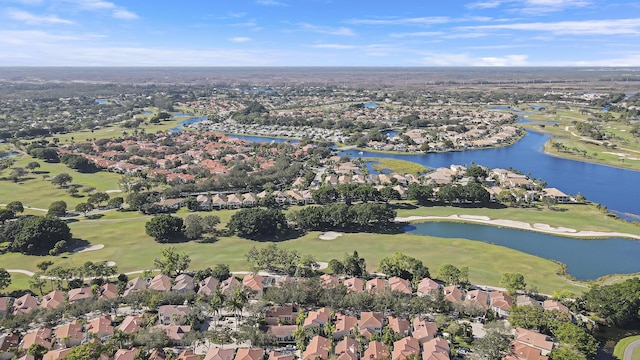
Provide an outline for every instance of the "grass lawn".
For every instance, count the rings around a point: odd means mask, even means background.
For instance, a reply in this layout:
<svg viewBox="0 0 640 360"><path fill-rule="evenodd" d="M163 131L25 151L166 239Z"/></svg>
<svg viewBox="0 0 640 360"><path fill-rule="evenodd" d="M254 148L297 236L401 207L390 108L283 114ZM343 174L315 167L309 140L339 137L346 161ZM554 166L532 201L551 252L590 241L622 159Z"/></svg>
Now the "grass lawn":
<svg viewBox="0 0 640 360"><path fill-rule="evenodd" d="M613 355L614 359L618 359L622 360L625 350L630 343L637 340L640 340L640 335L635 335L637 336L632 336L624 338L617 342L614 349ZM633 353L632 360L640 360L640 349L636 348Z"/></svg>
<svg viewBox="0 0 640 360"><path fill-rule="evenodd" d="M389 170L395 173L400 174L418 174L423 173L429 170L427 167L408 161L386 158L362 158L362 161L369 162L373 162L372 167L373 169L378 171Z"/></svg>

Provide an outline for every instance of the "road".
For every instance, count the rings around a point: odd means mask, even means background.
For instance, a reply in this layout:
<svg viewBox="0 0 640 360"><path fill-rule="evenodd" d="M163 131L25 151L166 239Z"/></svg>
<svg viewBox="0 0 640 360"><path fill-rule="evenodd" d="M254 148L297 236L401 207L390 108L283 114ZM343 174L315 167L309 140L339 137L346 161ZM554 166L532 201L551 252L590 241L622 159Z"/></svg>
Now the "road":
<svg viewBox="0 0 640 360"><path fill-rule="evenodd" d="M632 360L633 353L636 348L640 346L640 339L632 342L627 346L624 353L623 360Z"/></svg>

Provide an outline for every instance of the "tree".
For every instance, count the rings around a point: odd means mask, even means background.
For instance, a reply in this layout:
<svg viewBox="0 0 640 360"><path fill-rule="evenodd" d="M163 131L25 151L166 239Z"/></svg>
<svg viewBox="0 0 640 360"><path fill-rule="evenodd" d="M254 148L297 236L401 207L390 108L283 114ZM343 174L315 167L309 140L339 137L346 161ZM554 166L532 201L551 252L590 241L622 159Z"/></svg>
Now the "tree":
<svg viewBox="0 0 640 360"><path fill-rule="evenodd" d="M161 214L154 217L145 224L145 228L146 234L154 238L158 242L165 243L176 239L182 235L183 225L183 221L181 218L172 216L168 214Z"/></svg>
<svg viewBox="0 0 640 360"><path fill-rule="evenodd" d="M259 270L263 269L271 271L293 275L301 258L300 254L297 251L279 247L275 243L271 243L268 245L260 249L252 248L245 254L247 261L252 264L252 268L255 270Z"/></svg>
<svg viewBox="0 0 640 360"><path fill-rule="evenodd" d="M204 231L203 219L199 215L195 214L189 214L184 220L184 234L187 238L192 240L197 239L201 237Z"/></svg>
<svg viewBox="0 0 640 360"><path fill-rule="evenodd" d="M227 226L231 231L242 237L251 239L272 237L282 233L288 229L285 216L280 210L274 209L252 208L240 210L232 216Z"/></svg>
<svg viewBox="0 0 640 360"><path fill-rule="evenodd" d="M48 349L44 346L38 343L34 343L28 348L27 353L32 356L33 356L35 360L42 360L44 355L48 352Z"/></svg>
<svg viewBox="0 0 640 360"><path fill-rule="evenodd" d="M466 169L465 174L467 176L473 178L474 181L479 183L487 177L487 172L483 167L476 165L474 165Z"/></svg>
<svg viewBox="0 0 640 360"><path fill-rule="evenodd" d="M162 259L155 259L154 262L156 266L160 268L162 273L169 276L173 276L178 275L185 271L188 267L191 261L190 256L185 253L180 254L176 252L176 247L170 247L162 250Z"/></svg>
<svg viewBox="0 0 640 360"><path fill-rule="evenodd" d="M4 223L8 220L13 219L17 216L13 210L6 208L2 208L4 209L0 209L0 223Z"/></svg>
<svg viewBox="0 0 640 360"><path fill-rule="evenodd" d="M25 169L21 167L14 167L10 174L10 178L15 182L19 182L27 173Z"/></svg>
<svg viewBox="0 0 640 360"><path fill-rule="evenodd" d="M220 219L218 216L212 215L207 215L202 218L202 222L203 230L208 233L213 233L216 231L216 227L220 224Z"/></svg>
<svg viewBox="0 0 640 360"><path fill-rule="evenodd" d="M63 221L54 217L46 217L34 216L19 219L11 224L14 228L5 229L4 234L10 242L9 251L32 255L41 255L46 254L60 241L69 241L72 236L68 225Z"/></svg>
<svg viewBox="0 0 640 360"><path fill-rule="evenodd" d="M64 217L66 214L67 210L67 206L66 202L62 201L55 201L50 204L47 215L59 217Z"/></svg>
<svg viewBox="0 0 640 360"><path fill-rule="evenodd" d="M35 169L40 168L40 163L36 162L37 161L34 161L30 162L24 167L33 173Z"/></svg>
<svg viewBox="0 0 640 360"><path fill-rule="evenodd" d="M12 211L17 214L17 213L21 213L24 211L24 207L21 201L12 201L6 205L6 209L8 209Z"/></svg>
<svg viewBox="0 0 640 360"><path fill-rule="evenodd" d="M86 218L88 212L92 210L93 210L93 205L87 202L85 203L80 203L75 207L75 211L83 213Z"/></svg>
<svg viewBox="0 0 640 360"><path fill-rule="evenodd" d="M113 208L120 208L124 203L124 199L121 197L115 197L108 200L108 206L112 207Z"/></svg>
<svg viewBox="0 0 640 360"><path fill-rule="evenodd" d="M100 204L109 200L110 198L109 194L105 192L97 192L90 195L87 201L89 203L96 206L100 206Z"/></svg>
<svg viewBox="0 0 640 360"><path fill-rule="evenodd" d="M468 268L466 267L460 269L450 264L444 264L439 268L437 277L441 280L448 284L453 285L468 284Z"/></svg>
<svg viewBox="0 0 640 360"><path fill-rule="evenodd" d="M570 322L563 322L554 332L555 337L561 342L569 345L590 359L594 358L598 349L598 342L592 335L588 333L586 329Z"/></svg>
<svg viewBox="0 0 640 360"><path fill-rule="evenodd" d="M514 295L518 291L526 289L526 284L525 280L524 275L518 273L514 273L508 272L502 274L499 284L506 288L510 295Z"/></svg>
<svg viewBox="0 0 640 360"><path fill-rule="evenodd" d="M73 179L69 174L65 173L62 173L55 176L51 179L51 183L55 185L57 185L61 187L65 187L68 183L71 183Z"/></svg>
<svg viewBox="0 0 640 360"><path fill-rule="evenodd" d="M231 277L231 273L228 265L226 264L215 264L212 270L212 272L211 276L219 280L219 281L223 281Z"/></svg>
<svg viewBox="0 0 640 360"><path fill-rule="evenodd" d="M380 272L382 272L388 276L396 276L411 281L414 279L418 280L429 276L428 268L424 265L422 261L408 256L397 251L393 256L384 257L380 262L378 268Z"/></svg>
<svg viewBox="0 0 640 360"><path fill-rule="evenodd" d="M366 263L365 259L360 257L357 251L354 251L352 255L346 254L343 263L344 268L344 272L347 276L356 277L362 277L367 274L366 267Z"/></svg>
<svg viewBox="0 0 640 360"><path fill-rule="evenodd" d="M2 290L10 285L12 281L11 276L9 272L3 268L0 268L0 290Z"/></svg>
<svg viewBox="0 0 640 360"><path fill-rule="evenodd" d="M498 360L508 353L507 352L511 337L502 324L498 323L487 323L485 327L486 331L486 336L475 341L474 342L473 351L471 358L475 360Z"/></svg>
<svg viewBox="0 0 640 360"><path fill-rule="evenodd" d="M589 291L584 294L584 304L586 309L596 313L605 319L608 323L623 326L636 320L639 318L640 304L640 278L632 278L616 284L603 286L593 286Z"/></svg>

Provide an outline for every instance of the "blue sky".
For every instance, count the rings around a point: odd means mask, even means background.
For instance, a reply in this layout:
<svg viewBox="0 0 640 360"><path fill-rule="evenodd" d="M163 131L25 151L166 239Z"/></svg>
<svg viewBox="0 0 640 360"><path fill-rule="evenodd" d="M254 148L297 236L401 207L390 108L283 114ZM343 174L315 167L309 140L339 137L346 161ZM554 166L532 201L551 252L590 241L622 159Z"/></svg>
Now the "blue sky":
<svg viewBox="0 0 640 360"><path fill-rule="evenodd" d="M469 1L447 0L199 0L164 1L159 0L0 0L0 66L357 66L640 66L640 1L606 0L486 0Z"/></svg>

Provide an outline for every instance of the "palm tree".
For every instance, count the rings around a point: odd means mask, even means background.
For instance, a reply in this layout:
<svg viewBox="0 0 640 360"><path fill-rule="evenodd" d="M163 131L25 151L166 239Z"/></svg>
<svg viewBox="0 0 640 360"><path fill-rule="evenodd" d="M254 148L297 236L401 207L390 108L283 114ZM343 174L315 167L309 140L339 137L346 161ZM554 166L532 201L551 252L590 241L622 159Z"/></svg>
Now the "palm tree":
<svg viewBox="0 0 640 360"><path fill-rule="evenodd" d="M236 332L238 328L239 317L241 317L243 308L247 304L248 300L248 296L243 288L239 288L235 290L232 296L228 299L227 306L234 314L236 325Z"/></svg>
<svg viewBox="0 0 640 360"><path fill-rule="evenodd" d="M214 292L214 293L209 303L209 306L214 315L214 327L218 328L217 327L217 324L220 316L220 312L225 306L225 297L219 289Z"/></svg>

